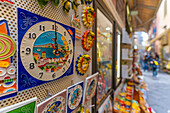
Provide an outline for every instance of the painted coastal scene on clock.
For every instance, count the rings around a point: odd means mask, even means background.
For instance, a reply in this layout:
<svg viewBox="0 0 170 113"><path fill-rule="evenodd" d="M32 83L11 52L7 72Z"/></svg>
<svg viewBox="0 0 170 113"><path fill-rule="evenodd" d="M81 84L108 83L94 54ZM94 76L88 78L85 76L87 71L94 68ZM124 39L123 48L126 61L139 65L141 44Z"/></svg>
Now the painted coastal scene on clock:
<svg viewBox="0 0 170 113"><path fill-rule="evenodd" d="M33 54L34 60L36 64L40 69L45 71L48 72L54 72L62 68L62 66L64 66L66 61L67 61L69 53L69 48L68 43L63 35L57 32L58 33L56 33L53 31L48 31L43 33L42 33L37 39L34 44L33 49ZM58 34L57 35L57 40L55 39L55 34Z"/></svg>

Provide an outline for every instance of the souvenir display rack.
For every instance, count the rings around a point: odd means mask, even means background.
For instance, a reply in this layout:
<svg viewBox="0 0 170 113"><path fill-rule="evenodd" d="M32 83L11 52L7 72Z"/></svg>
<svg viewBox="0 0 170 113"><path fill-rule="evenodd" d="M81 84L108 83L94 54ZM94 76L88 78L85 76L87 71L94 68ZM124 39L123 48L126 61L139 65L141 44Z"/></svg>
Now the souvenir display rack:
<svg viewBox="0 0 170 113"><path fill-rule="evenodd" d="M17 7L27 10L42 16L62 23L71 26L71 20L73 13L75 15L74 10L70 10L69 14L67 16L63 11L62 2L61 0L57 8L50 2L42 9L40 8L38 3L37 0L31 0L27 1L19 0L14 0L14 4L0 3L0 14L1 12L0 18L4 18L8 21L10 33L12 38L17 42ZM74 74L63 78L46 83L35 87L18 92L16 96L2 100L0 103L0 108L15 104L29 99L35 97L37 97L37 104L38 104L46 99L49 95L53 95L65 89L75 83L85 80L86 77L91 75L91 65L84 76L79 76L74 68ZM83 51L83 48L79 48L83 45L81 45L81 40L76 39L75 44L74 65L76 64L76 59L80 54L87 53L91 56L91 51L87 52ZM15 67L17 68L17 61L18 57L17 52L13 58ZM79 6L77 10L77 15L81 15L83 7L84 6ZM88 29L81 23L82 25L81 29L82 33L83 36L83 32ZM17 73L15 73L16 75L17 77Z"/></svg>
<svg viewBox="0 0 170 113"><path fill-rule="evenodd" d="M132 76L133 76L131 80L127 79L126 79L124 83L121 87L122 88L116 96L115 94L115 98L114 111L116 113L155 113L155 112L148 104L146 100L147 100L147 92L148 90L147 85L143 80L144 76L142 74L140 67L136 62L134 65L133 72L134 72ZM127 85L127 81L131 81L133 82L133 86L132 99L130 102L130 103L125 101L127 101L127 99L125 98L125 94L126 96L127 94L124 89L126 89ZM128 109L126 108L127 106L130 107L128 105L132 106Z"/></svg>
<svg viewBox="0 0 170 113"><path fill-rule="evenodd" d="M18 46L17 52L13 55L13 61L14 65L17 70L15 73L16 78L20 78L22 80L19 75L25 75L26 79L22 81L26 83L27 88L18 89L15 96L8 96L4 99L0 101L0 108L5 108L8 106L14 106L27 104L33 100L35 104L34 107L38 104L40 108L45 105L44 111L49 109L50 104L52 105L54 101L58 100L64 104L61 105L66 107L66 111L70 112L81 112L88 107L86 112L90 112L92 108L95 108L95 113L103 104L107 110L112 111L113 99L114 94L113 92L116 85L116 56L115 58L116 52L116 41L114 40L116 37L116 22L112 14L104 2L99 0L94 0L93 2L94 8L86 8L84 7L89 7L92 5L90 1L85 0L85 4L76 6L76 0L58 0L54 1L56 2L60 2L54 5L54 2L50 0L47 4L41 4L39 0L31 0L27 1L19 0L13 0L13 4L11 4L0 2L0 18L6 19L9 25L9 29L11 36L14 40ZM58 65L58 58L56 58L57 54L61 58L57 45L58 46L57 37L58 37L56 24L63 27L60 29L64 35L59 40L66 44L66 40L73 45L68 47L74 49L73 54L73 63L69 63L72 67L66 68L68 69L66 72L64 67L62 73L64 76L56 78L55 71L61 69ZM84 83L87 77L99 71L100 75L99 77L103 79L102 84L102 89L106 90L103 96L97 104L97 92L100 90L97 90L95 96L94 96L94 91L90 96L89 92L98 88L93 88L98 85L91 84L94 82L90 81L88 84ZM104 14L105 18L109 20L110 23L107 25L111 25L110 32L105 33L107 30L102 33L97 31L97 10L100 10ZM47 31L51 31L55 33L55 38L50 38L49 42L44 44L34 45L32 40L31 44L27 42L33 39L37 40L41 34L46 33L45 28L47 28ZM47 81L41 81L42 75L38 78L33 78L39 80L38 84L27 77L27 75L33 77L36 71L35 67L42 71L48 72L52 73L51 80L48 79L49 76L46 76ZM24 46L28 44L42 48L54 49L53 52L50 51L55 58L46 57L46 51L42 51L40 55L35 54L28 48ZM106 42L105 43L105 47L102 48L103 56L106 56L107 58L98 63L97 52L97 35L100 35L105 39L99 43ZM74 16L79 16L77 21L74 17L74 19L81 25L81 28L76 30L80 33L79 34L78 38L75 38L75 44L74 41L74 29L69 26L73 26L72 20ZM94 33L91 32L91 37L88 35L87 39L92 41L87 41L81 40L81 36L88 30L93 30ZM25 58L25 60L30 57L34 63L22 60L18 60L24 56ZM87 88L88 93L83 92L84 84L91 88ZM82 107L85 101L82 97L87 94L86 106ZM65 35L66 37L67 31L72 40L68 40L64 38ZM34 66L34 71L31 76L29 71ZM69 9L73 1L75 5L73 9ZM41 64L41 60L43 63L47 61L49 65L44 64L39 66L38 64ZM86 24L90 24L86 21L93 23L95 17L94 25L84 25ZM35 56L25 56L23 55L31 53ZM84 48L81 46L85 46L85 42L89 46L88 48ZM109 102L108 106L105 106L104 102ZM49 21L43 26L43 21ZM101 69L97 68L98 64L103 64L99 66ZM72 102L77 97L79 100ZM41 38L49 38L45 34L45 36ZM106 47L109 45L110 47L108 51ZM63 65L65 64L63 59L61 57ZM90 98L94 97L93 103ZM39 33L37 38L35 32ZM19 79L17 85L20 86ZM61 112L64 112L65 110L62 108ZM63 97L59 99L58 95ZM49 25L50 21L52 24L52 26ZM36 49L37 52L42 50ZM22 26L20 20L22 18ZM37 65L29 65L35 63ZM65 105L64 100L66 100L66 106ZM24 69L25 73L24 74L22 69ZM53 65L57 63L56 67ZM39 71L37 75L41 74ZM88 12L87 9L91 9ZM50 44L50 41L54 43ZM91 104L95 104L95 107ZM66 94L68 98L66 99ZM32 100L28 102L27 100ZM55 103L57 107L58 104ZM37 1L39 1L39 5ZM95 41L93 45L94 39ZM25 40L25 44L23 43ZM24 66L22 68L20 66ZM95 83L99 83L98 81Z"/></svg>

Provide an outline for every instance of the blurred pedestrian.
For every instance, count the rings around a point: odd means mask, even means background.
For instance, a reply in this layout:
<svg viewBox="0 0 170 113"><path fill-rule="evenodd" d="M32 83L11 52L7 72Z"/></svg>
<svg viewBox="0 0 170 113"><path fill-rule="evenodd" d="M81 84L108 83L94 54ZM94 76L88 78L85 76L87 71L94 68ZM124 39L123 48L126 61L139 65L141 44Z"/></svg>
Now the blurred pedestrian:
<svg viewBox="0 0 170 113"><path fill-rule="evenodd" d="M155 78L159 77L158 76L158 72L159 64L156 59L156 57L153 57L153 60L151 62L152 64L153 76Z"/></svg>
<svg viewBox="0 0 170 113"><path fill-rule="evenodd" d="M152 66L151 62L153 58L152 52L151 54L150 52L149 59L149 70L152 70Z"/></svg>
<svg viewBox="0 0 170 113"><path fill-rule="evenodd" d="M148 71L148 63L149 57L147 53L145 53L143 60L144 58L143 62L144 60L144 67L143 65L144 72L145 70Z"/></svg>
<svg viewBox="0 0 170 113"><path fill-rule="evenodd" d="M155 57L157 61L159 60L159 56L157 52L155 52Z"/></svg>
<svg viewBox="0 0 170 113"><path fill-rule="evenodd" d="M157 52L155 52L155 58L158 63L158 64L160 64L159 55L158 56ZM159 65L158 66L157 71L159 71Z"/></svg>

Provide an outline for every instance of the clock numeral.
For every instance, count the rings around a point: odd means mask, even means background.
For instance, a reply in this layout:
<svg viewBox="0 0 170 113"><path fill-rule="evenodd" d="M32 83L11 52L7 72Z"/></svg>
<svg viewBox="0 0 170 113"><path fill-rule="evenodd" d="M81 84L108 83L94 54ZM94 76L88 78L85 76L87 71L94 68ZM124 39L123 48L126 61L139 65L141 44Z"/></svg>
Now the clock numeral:
<svg viewBox="0 0 170 113"><path fill-rule="evenodd" d="M52 30L58 31L58 27L57 25L55 30L55 25L52 25Z"/></svg>
<svg viewBox="0 0 170 113"><path fill-rule="evenodd" d="M70 50L70 54L72 54L72 50Z"/></svg>
<svg viewBox="0 0 170 113"><path fill-rule="evenodd" d="M64 36L66 36L66 32L64 30Z"/></svg>
<svg viewBox="0 0 170 113"><path fill-rule="evenodd" d="M54 74L53 72L52 77L55 78L56 76L55 72Z"/></svg>
<svg viewBox="0 0 170 113"><path fill-rule="evenodd" d="M43 72L41 72L39 73L40 77L38 78L42 78L43 74Z"/></svg>
<svg viewBox="0 0 170 113"><path fill-rule="evenodd" d="M69 40L69 44L71 44L71 40Z"/></svg>
<svg viewBox="0 0 170 113"><path fill-rule="evenodd" d="M65 67L64 66L62 72L66 71L65 70Z"/></svg>
<svg viewBox="0 0 170 113"><path fill-rule="evenodd" d="M36 33L31 33L33 34L29 33L29 38L31 39L33 39L31 38L36 39Z"/></svg>
<svg viewBox="0 0 170 113"><path fill-rule="evenodd" d="M70 59L68 59L68 63L70 63Z"/></svg>
<svg viewBox="0 0 170 113"><path fill-rule="evenodd" d="M34 63L30 63L30 69L34 69L35 67Z"/></svg>
<svg viewBox="0 0 170 113"><path fill-rule="evenodd" d="M52 30L55 30L55 25L52 25Z"/></svg>
<svg viewBox="0 0 170 113"><path fill-rule="evenodd" d="M30 48L26 48L26 53L24 54L29 55L31 53L31 49Z"/></svg>
<svg viewBox="0 0 170 113"><path fill-rule="evenodd" d="M39 30L41 31L45 31L45 26L41 25L40 24L40 29Z"/></svg>

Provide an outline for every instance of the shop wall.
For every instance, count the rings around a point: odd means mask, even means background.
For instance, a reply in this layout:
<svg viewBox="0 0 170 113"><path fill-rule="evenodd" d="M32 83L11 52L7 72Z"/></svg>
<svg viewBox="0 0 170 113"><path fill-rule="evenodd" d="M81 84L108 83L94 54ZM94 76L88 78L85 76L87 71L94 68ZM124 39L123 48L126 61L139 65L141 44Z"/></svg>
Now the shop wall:
<svg viewBox="0 0 170 113"><path fill-rule="evenodd" d="M169 8L170 1L168 0L162 0L162 2L159 8L157 13L156 18L157 22L156 20L157 26L157 31L156 36L158 36L165 31L164 25L165 26L167 26L166 29L170 28L170 21L169 23L170 17L170 6ZM167 3L165 6L165 1L167 1ZM166 14L164 13L167 12ZM167 6L167 10L166 8Z"/></svg>
<svg viewBox="0 0 170 113"><path fill-rule="evenodd" d="M75 43L74 60L74 71L72 75L56 80L25 90L17 93L17 96L5 99L1 101L0 102L0 108L3 107L15 104L16 103L21 102L25 100L27 100L33 97L37 97L38 99L38 103L42 102L43 101L47 98L47 94L46 89L48 89L50 94L53 95L61 91L74 84L83 80L88 76L91 75L91 63L88 70L84 76L82 76L78 75L75 69L75 66L77 58L80 54L89 54L91 58L91 50L88 52L84 51L81 44L81 40L79 39L75 39ZM12 38L17 42L18 37L17 36L17 7L25 9L34 13L62 23L71 26L71 20L72 16L75 12L71 9L68 15L64 13L61 3L59 4L57 8L50 2L43 9L40 8L37 1L35 0L14 0L14 4L13 5L5 3L0 3L0 18L4 18L8 21L10 33ZM78 13L80 20L83 7L81 4L78 8L77 15ZM85 30L87 30L87 28L81 23L81 34L83 35ZM14 58L14 62L17 69L17 62L18 64L17 57L17 53L16 53ZM16 72L16 76L18 75Z"/></svg>

